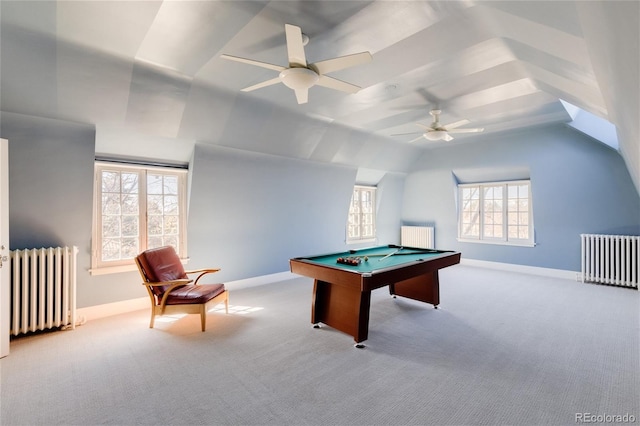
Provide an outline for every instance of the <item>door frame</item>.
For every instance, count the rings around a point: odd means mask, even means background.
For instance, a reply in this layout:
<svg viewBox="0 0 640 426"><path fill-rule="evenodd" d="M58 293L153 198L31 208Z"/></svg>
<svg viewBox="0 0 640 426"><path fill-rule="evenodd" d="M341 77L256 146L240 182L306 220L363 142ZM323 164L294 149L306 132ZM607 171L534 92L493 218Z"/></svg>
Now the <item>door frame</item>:
<svg viewBox="0 0 640 426"><path fill-rule="evenodd" d="M9 177L8 168L9 164L8 157L8 140L0 138L0 358L9 355L10 337L10 267L11 265L9 247Z"/></svg>

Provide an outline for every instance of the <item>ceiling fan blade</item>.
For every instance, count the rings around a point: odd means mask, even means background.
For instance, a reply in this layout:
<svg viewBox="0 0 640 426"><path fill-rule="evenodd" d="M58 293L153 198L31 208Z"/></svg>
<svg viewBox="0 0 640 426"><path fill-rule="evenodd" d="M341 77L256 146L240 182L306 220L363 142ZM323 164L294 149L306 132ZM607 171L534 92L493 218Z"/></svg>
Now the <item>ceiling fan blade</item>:
<svg viewBox="0 0 640 426"><path fill-rule="evenodd" d="M420 136L408 142L411 143L416 142L422 139L424 139L424 135L420 135Z"/></svg>
<svg viewBox="0 0 640 426"><path fill-rule="evenodd" d="M396 110L423 110L424 108L424 104L410 104L412 105L408 105L392 107L391 109Z"/></svg>
<svg viewBox="0 0 640 426"><path fill-rule="evenodd" d="M474 133L483 132L484 130L484 128L473 128L453 129L448 129L447 127L447 132L452 133Z"/></svg>
<svg viewBox="0 0 640 426"><path fill-rule="evenodd" d="M307 65L302 36L302 32L300 27L288 24L285 24L285 31L289 65L290 67L297 66L307 67Z"/></svg>
<svg viewBox="0 0 640 426"><path fill-rule="evenodd" d="M246 92L252 91L258 89L272 85L276 84L281 82L280 76L275 78L271 79L257 84L252 86L241 89L241 91Z"/></svg>
<svg viewBox="0 0 640 426"><path fill-rule="evenodd" d="M437 130L435 128L431 126L427 126L423 124L419 123L414 123L417 125L429 131Z"/></svg>
<svg viewBox="0 0 640 426"><path fill-rule="evenodd" d="M324 75L320 75L318 80L315 85L317 85L348 93L353 94L357 93L361 88L358 86Z"/></svg>
<svg viewBox="0 0 640 426"><path fill-rule="evenodd" d="M243 58L224 54L219 57L230 60L244 63L278 71L282 71L287 68L282 66L267 63L250 59Z"/></svg>
<svg viewBox="0 0 640 426"><path fill-rule="evenodd" d="M402 136L413 135L418 134L423 135L423 132L408 132L410 133L393 134L389 135L392 136Z"/></svg>
<svg viewBox="0 0 640 426"><path fill-rule="evenodd" d="M436 109L440 109L442 105L441 104L441 99L434 95L424 88L421 88L417 89L418 94L429 104L433 106ZM424 105L420 106L424 108Z"/></svg>
<svg viewBox="0 0 640 426"><path fill-rule="evenodd" d="M454 138L447 133L446 133L442 136L441 140L448 141L450 141L454 139Z"/></svg>
<svg viewBox="0 0 640 426"><path fill-rule="evenodd" d="M297 89L299 90L295 90L295 93L298 104L304 104L308 102L308 89Z"/></svg>
<svg viewBox="0 0 640 426"><path fill-rule="evenodd" d="M467 124L471 122L470 121L465 119L446 125L441 126L445 128L448 130L456 128Z"/></svg>
<svg viewBox="0 0 640 426"><path fill-rule="evenodd" d="M358 53L321 61L309 65L315 68L319 74L324 74L363 64L371 61L373 56L368 52Z"/></svg>

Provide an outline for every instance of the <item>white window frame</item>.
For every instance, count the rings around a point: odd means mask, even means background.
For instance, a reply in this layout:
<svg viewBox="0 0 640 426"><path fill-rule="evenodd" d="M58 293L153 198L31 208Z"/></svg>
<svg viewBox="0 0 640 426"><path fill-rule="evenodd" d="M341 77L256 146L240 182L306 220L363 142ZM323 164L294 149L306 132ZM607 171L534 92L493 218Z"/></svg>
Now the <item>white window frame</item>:
<svg viewBox="0 0 640 426"><path fill-rule="evenodd" d="M535 243L535 233L533 217L533 207L531 185L531 180L513 180L515 181L487 182L458 185L458 241L465 242L533 247ZM488 226L485 222L486 213L485 204L485 189L501 187L502 197L495 200L502 202L500 213L501 224L495 225L501 227L501 236L489 235ZM527 211L526 220L521 216L523 212L509 211L509 188L522 186L527 185L527 195L526 199ZM477 235L471 236L463 230L464 225L469 222L464 222L465 212L471 211L478 213L477 222L478 230ZM466 209L463 191L477 189L478 197L478 204L477 209ZM513 227L527 227L528 238L509 237L509 225ZM521 218L517 219L520 214Z"/></svg>
<svg viewBox="0 0 640 426"><path fill-rule="evenodd" d="M346 243L355 243L372 242L376 240L376 195L377 189L375 186L355 185L349 207L346 229ZM368 194L368 197L370 206L363 206L363 194ZM352 232L355 228L356 232Z"/></svg>
<svg viewBox="0 0 640 426"><path fill-rule="evenodd" d="M134 256L148 248L148 242L147 227L149 215L147 213L147 175L151 174L178 177L178 226L177 243L174 247L179 256L183 259L187 258L186 224L187 220L187 178L188 170L179 168L119 163L101 161L95 161L93 221L92 256L90 274L96 275L126 271L136 270L134 258L125 256L116 260L102 260L103 235L102 230L103 219L102 192L102 175L103 171L134 173L138 173L138 223L137 248Z"/></svg>

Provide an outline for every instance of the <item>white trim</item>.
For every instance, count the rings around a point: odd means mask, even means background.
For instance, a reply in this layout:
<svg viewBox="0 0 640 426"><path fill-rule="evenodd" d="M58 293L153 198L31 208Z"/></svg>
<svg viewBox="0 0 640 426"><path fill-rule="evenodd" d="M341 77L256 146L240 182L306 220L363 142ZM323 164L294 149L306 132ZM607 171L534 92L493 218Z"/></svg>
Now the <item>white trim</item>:
<svg viewBox="0 0 640 426"><path fill-rule="evenodd" d="M365 243L375 243L377 240L377 236L376 238L358 239L354 239L345 241L345 243L351 245Z"/></svg>
<svg viewBox="0 0 640 426"><path fill-rule="evenodd" d="M579 272L575 271L563 270L487 261L462 258L460 263L464 265L541 276L564 279L576 280ZM145 296L140 298L77 309L77 317L83 322L135 311L149 309L149 297ZM288 271L268 275L253 277L224 283L230 291L263 285L298 278L299 276Z"/></svg>
<svg viewBox="0 0 640 426"><path fill-rule="evenodd" d="M144 169L159 172L167 172L168 170L172 173L188 173L188 169L181 165L175 164L159 165L155 165L136 162L134 161L128 162L101 160L96 159L94 162L104 168L110 168L116 170L125 169L123 168L139 171L137 170Z"/></svg>
<svg viewBox="0 0 640 426"><path fill-rule="evenodd" d="M149 295L141 298L127 300L77 309L76 316L84 321L88 321L112 316L144 309L150 309Z"/></svg>
<svg viewBox="0 0 640 426"><path fill-rule="evenodd" d="M115 163L95 161L94 168L94 193L92 223L92 250L90 274L97 275L130 271L129 265L133 265L133 258L125 258L118 260L102 261L103 239L103 232L102 228L103 218L102 204L103 200L103 178L104 172L109 172L121 174L126 172L137 175L137 203L139 212L138 221L138 234L136 238L139 250L141 251L147 248L148 241L149 205L149 197L147 193L150 175L161 175L163 180L168 177L177 178L178 215L178 229L176 250L181 257L187 257L187 184L188 170L182 168L162 167L144 165ZM163 198L168 194L160 194ZM117 193L122 193L122 187Z"/></svg>
<svg viewBox="0 0 640 426"><path fill-rule="evenodd" d="M78 308L76 316L83 322L140 310L150 310L150 304L149 295L144 297L99 305L83 308ZM228 282L224 285L231 291L239 289L253 287L287 280L300 277L288 271L278 273Z"/></svg>
<svg viewBox="0 0 640 426"><path fill-rule="evenodd" d="M529 242L528 240L511 240L507 241L494 239L473 239L457 238L457 242L468 243L486 244L501 245L523 247L535 247L537 243L533 242Z"/></svg>
<svg viewBox="0 0 640 426"><path fill-rule="evenodd" d="M520 273L547 277L573 280L577 280L580 272L576 271L564 270L531 266L505 263L479 260L473 259L462 258L459 264L470 266Z"/></svg>
<svg viewBox="0 0 640 426"><path fill-rule="evenodd" d="M98 275L102 275L134 271L138 271L138 268L132 259L130 264L115 266L92 268L88 270L91 276ZM190 259L188 258L180 258L182 265L187 265Z"/></svg>
<svg viewBox="0 0 640 426"><path fill-rule="evenodd" d="M358 244L358 243L375 241L377 238L377 231L376 222L378 202L377 201L377 186L372 186L360 185L356 184L354 187L351 199L349 205L349 210L347 218L347 222L345 228L345 242L348 244ZM372 227L373 235L362 236L365 225L364 222L364 217L370 214L365 213L362 206L363 202L363 193L369 194L371 205L371 213ZM357 226L359 237L349 237L350 219L355 216L359 217ZM354 204L354 197L357 192L358 194L358 214L352 213L352 208Z"/></svg>
<svg viewBox="0 0 640 426"><path fill-rule="evenodd" d="M224 285L231 291L235 289L246 288L258 286L266 284L270 284L276 282L299 278L299 275L294 274L288 270L284 272L276 273L268 275L253 277L245 279L228 282Z"/></svg>
<svg viewBox="0 0 640 426"><path fill-rule="evenodd" d="M116 273L136 271L138 270L137 266L133 264L126 265L120 265L118 266L104 267L91 268L88 270L91 276L99 275L103 275Z"/></svg>
<svg viewBox="0 0 640 426"><path fill-rule="evenodd" d="M0 358L10 355L10 337L11 295L10 252L10 240L9 235L10 231L9 214L9 143L7 139L0 138L0 258L0 297Z"/></svg>
<svg viewBox="0 0 640 426"><path fill-rule="evenodd" d="M528 179L523 180L518 180L495 182L485 182L458 184L456 193L457 203L458 241L507 245L526 246L531 247L535 246L535 238L531 181ZM512 186L520 186L527 185L528 219L528 225L529 239L509 239L509 188ZM502 237L489 237L485 235L485 210L484 206L485 198L485 188L494 188L496 187L502 188ZM463 228L464 202L463 191L468 188L477 188L478 192L478 217L479 235L476 237L463 235Z"/></svg>

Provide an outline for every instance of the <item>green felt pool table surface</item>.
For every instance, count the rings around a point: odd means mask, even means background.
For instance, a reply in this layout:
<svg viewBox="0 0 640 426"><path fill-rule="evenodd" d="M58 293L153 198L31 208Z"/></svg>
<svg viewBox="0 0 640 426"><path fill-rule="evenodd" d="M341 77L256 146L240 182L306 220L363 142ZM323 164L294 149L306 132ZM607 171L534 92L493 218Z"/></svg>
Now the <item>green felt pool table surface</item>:
<svg viewBox="0 0 640 426"><path fill-rule="evenodd" d="M380 246L329 254L296 258L298 259L357 273L374 273L388 268L401 267L407 264L419 261L429 260L441 256L445 253L454 253L450 251L444 251L419 248L403 247L392 245ZM356 265L343 264L338 262L338 258L356 258L360 258L360 263Z"/></svg>

